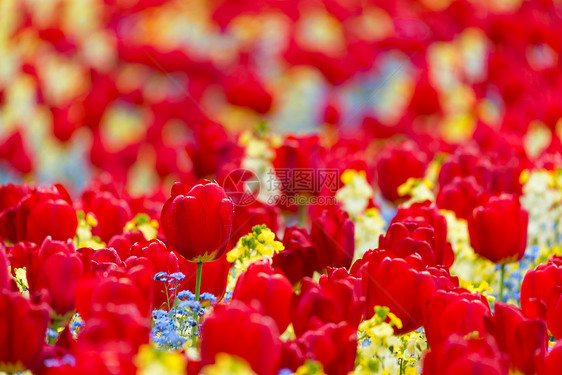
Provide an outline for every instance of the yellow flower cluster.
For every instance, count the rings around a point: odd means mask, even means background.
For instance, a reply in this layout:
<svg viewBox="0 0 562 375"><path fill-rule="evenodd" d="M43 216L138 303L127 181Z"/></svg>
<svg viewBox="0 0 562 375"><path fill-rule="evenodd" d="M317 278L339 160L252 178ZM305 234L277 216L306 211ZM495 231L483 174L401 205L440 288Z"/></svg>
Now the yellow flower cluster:
<svg viewBox="0 0 562 375"><path fill-rule="evenodd" d="M440 210L440 213L446 218L447 224L447 239L451 244L455 253L455 261L450 270L452 274L457 276L463 280L470 280L474 285L478 285L483 282L488 283L485 285L495 285L499 280L496 274L494 263L477 255L471 247L466 220L457 218L453 212L445 210Z"/></svg>
<svg viewBox="0 0 562 375"><path fill-rule="evenodd" d="M19 290L21 294L27 297L29 295L28 285L26 273L26 269L25 267L23 268L16 268L15 271L15 280Z"/></svg>
<svg viewBox="0 0 562 375"><path fill-rule="evenodd" d="M411 375L417 374L416 366L423 350L427 348L424 334L419 332L413 332L407 335L395 336L393 327L402 328L402 322L385 307L376 306L374 315L371 319L363 321L360 325L358 331L358 351L356 361L356 366L352 374L358 374L362 375L373 374L383 375L404 373Z"/></svg>
<svg viewBox="0 0 562 375"><path fill-rule="evenodd" d="M157 220L151 219L146 213L141 213L136 215L133 219L126 223L124 229L128 231L139 230L144 236L147 240L151 240L157 237L159 225Z"/></svg>
<svg viewBox="0 0 562 375"><path fill-rule="evenodd" d="M365 251L379 247L378 246L379 235L384 234L385 222L377 208L367 208L369 205L369 200L373 198L374 192L367 180L365 171L359 171L348 169L343 172L341 176L341 180L344 186L339 189L336 194L336 198L338 202L342 203L344 210L348 212L355 225L355 259L361 258Z"/></svg>
<svg viewBox="0 0 562 375"><path fill-rule="evenodd" d="M150 345L147 344L140 347L138 354L137 354L135 362L138 367L138 375L176 375L185 374L186 366L186 359L178 352L157 350Z"/></svg>
<svg viewBox="0 0 562 375"><path fill-rule="evenodd" d="M224 353L217 354L215 364L204 366L201 373L204 375L255 375L255 373L246 361L238 357L234 356Z"/></svg>
<svg viewBox="0 0 562 375"><path fill-rule="evenodd" d="M374 195L374 191L367 181L365 171L358 171L349 169L344 171L341 176L341 181L345 185L336 192L336 197L337 201L342 203L344 210L346 210L352 219L356 218L363 213L368 206L370 200Z"/></svg>
<svg viewBox="0 0 562 375"><path fill-rule="evenodd" d="M275 240L275 234L265 225L258 225L253 227L251 232L241 238L233 249L227 253L227 261L234 264L234 273L231 273L227 289L232 290L238 275L246 270L251 263L261 259L266 259L270 260L274 254L284 250L284 246L282 242Z"/></svg>
<svg viewBox="0 0 562 375"><path fill-rule="evenodd" d="M97 226L98 222L96 218L90 213L86 214L82 211L77 212L78 221L78 225L74 239L74 243L77 248L82 247L90 247L94 249L100 249L106 246L104 242L98 237L92 235L91 229Z"/></svg>
<svg viewBox="0 0 562 375"><path fill-rule="evenodd" d="M398 187L397 191L400 196L410 196L409 200L402 205L409 206L415 202L423 202L427 200L435 201L435 196L432 190L434 186L433 182L427 178L409 178L407 181Z"/></svg>
<svg viewBox="0 0 562 375"><path fill-rule="evenodd" d="M325 375L325 372L323 371L323 367L319 362L312 360L306 360L296 371L294 374L297 375Z"/></svg>

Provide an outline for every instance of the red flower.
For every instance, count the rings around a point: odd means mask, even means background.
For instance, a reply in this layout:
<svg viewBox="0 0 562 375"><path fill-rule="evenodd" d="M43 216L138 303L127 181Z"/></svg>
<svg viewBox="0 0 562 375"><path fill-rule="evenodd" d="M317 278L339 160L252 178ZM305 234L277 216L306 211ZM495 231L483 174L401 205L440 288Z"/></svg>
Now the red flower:
<svg viewBox="0 0 562 375"><path fill-rule="evenodd" d="M171 247L184 258L192 262L207 262L219 259L226 251L231 233L233 212L233 204L221 187L214 182L206 182L195 186L188 191L182 183L175 183L172 189L172 196L163 206L161 218L162 228Z"/></svg>
<svg viewBox="0 0 562 375"><path fill-rule="evenodd" d="M281 350L277 327L273 319L260 314L240 301L234 301L227 305L216 305L212 313L204 320L201 329L201 359L203 365L214 363L217 354L225 353L237 356L247 361L254 371L259 374L268 375L275 374L280 360Z"/></svg>
<svg viewBox="0 0 562 375"><path fill-rule="evenodd" d="M131 256L126 259L127 268L131 268L137 265L142 264L151 269L153 277L158 272L164 272L168 274L179 272L179 264L177 255L169 250L160 240L152 240L144 243L135 243L131 249ZM155 308L161 308L168 302L166 295L171 296L175 293L170 290L166 291L167 284L163 282L155 282L153 295L154 305ZM173 304L173 299L171 299L169 304Z"/></svg>
<svg viewBox="0 0 562 375"><path fill-rule="evenodd" d="M289 309L293 292L293 288L291 283L281 272L274 270L268 262L264 261L259 261L251 264L248 268L247 271L241 274L238 279L232 295L232 300L239 300L249 304L256 299L263 307L264 313L274 319L280 333L285 331L290 322Z"/></svg>
<svg viewBox="0 0 562 375"><path fill-rule="evenodd" d="M400 258L406 259L415 254L421 258L422 263L418 266L423 267L435 265L435 255L432 246L435 242L434 237L434 231L432 227L417 227L411 232L405 224L399 222L395 222L390 225L384 237L380 236L379 247L390 251Z"/></svg>
<svg viewBox="0 0 562 375"><path fill-rule="evenodd" d="M278 253L273 256L272 263L273 268L277 268L281 269L291 282L292 284L296 284L304 277L312 277L314 272L320 269L315 250L306 229L294 226L285 228L283 239L285 250Z"/></svg>
<svg viewBox="0 0 562 375"><path fill-rule="evenodd" d="M28 369L34 370L41 365L39 361L45 338L45 333L50 319L48 311L46 307L34 305L26 298L22 296L19 292L13 292L6 290L0 290L0 310L2 314L2 319L0 319L0 370L8 372L19 372Z"/></svg>
<svg viewBox="0 0 562 375"><path fill-rule="evenodd" d="M132 307L137 310L144 316L150 316L152 309L153 277L151 272L148 268L141 266L136 266L125 272L117 270L111 270L101 275L94 274L82 279L78 284L75 291L76 310L85 321L97 311L105 309L108 305L120 305Z"/></svg>
<svg viewBox="0 0 562 375"><path fill-rule="evenodd" d="M16 222L15 219L17 212L17 204L22 198L28 194L29 188L25 185L18 185L9 184L0 186L0 239L3 238L12 242L17 242Z"/></svg>
<svg viewBox="0 0 562 375"><path fill-rule="evenodd" d="M224 90L227 99L231 104L250 108L259 113L263 114L269 111L273 100L272 95L268 92L263 83L253 70L247 67L240 67L224 78Z"/></svg>
<svg viewBox="0 0 562 375"><path fill-rule="evenodd" d="M312 225L310 239L315 248L319 264L322 269L326 267L340 267L349 268L352 262L355 248L354 229L354 225L346 212L338 208L334 208L329 210L324 210L312 221Z"/></svg>
<svg viewBox="0 0 562 375"><path fill-rule="evenodd" d="M187 154L192 159L195 175L199 178L207 178L210 176L216 175L223 165L234 159L239 155L240 151L239 147L225 130L223 126L217 123L207 121L199 128L194 133L194 142L186 147Z"/></svg>
<svg viewBox="0 0 562 375"><path fill-rule="evenodd" d="M291 306L291 319L293 323L294 330L297 337L303 335L306 331L311 330L318 329L326 323L339 323L343 321L347 322L350 327L357 327L361 320L363 314L364 304L360 289L356 287L355 281L350 277L340 279L336 273L335 277L322 276L317 284L308 278L304 278L302 281L300 294L294 294Z"/></svg>
<svg viewBox="0 0 562 375"><path fill-rule="evenodd" d="M427 162L425 154L412 142L406 142L400 145L394 145L385 149L380 155L377 165L377 183L384 198L390 201L395 202L401 198L397 191L398 187L407 181L409 177L420 178L424 175Z"/></svg>
<svg viewBox="0 0 562 375"><path fill-rule="evenodd" d="M328 374L341 375L347 374L353 370L355 362L357 347L356 329L344 322L338 324L328 323L315 330L309 330L296 340L288 343L284 344L284 349L281 367L285 368L289 368L294 371L303 363L305 359L310 359L318 361L322 365L324 372Z"/></svg>
<svg viewBox="0 0 562 375"><path fill-rule="evenodd" d="M400 207L397 211L391 223L400 222L407 226L410 231L414 231L417 227L432 227L434 237L432 247L435 257L435 264L450 267L454 261L454 253L451 245L447 239L447 225L445 217L439 213L437 206L429 201L420 203L416 202L409 207Z"/></svg>
<svg viewBox="0 0 562 375"><path fill-rule="evenodd" d="M0 290L9 289L12 285L12 280L9 270L9 266L8 255L4 246L0 239Z"/></svg>
<svg viewBox="0 0 562 375"><path fill-rule="evenodd" d="M76 214L72 206L68 193L60 184L44 188L38 188L28 191L26 186L19 189L8 188L3 190L6 205L13 205L5 208L0 214L0 234L11 242L30 241L40 244L49 235L56 240L66 240L74 237L78 223ZM17 202L15 201L18 197L22 198Z"/></svg>
<svg viewBox="0 0 562 375"><path fill-rule="evenodd" d="M133 375L137 373L135 358L140 346L149 343L150 321L147 317L140 315L138 311L127 306L115 305L111 304L95 312L88 320L73 348L72 354L75 359L75 366L61 367L47 374L53 375L58 374L83 374L87 375L116 373L127 375Z"/></svg>
<svg viewBox="0 0 562 375"><path fill-rule="evenodd" d="M500 349L509 356L511 366L526 375L531 375L536 373L538 368L542 362L547 351L548 334L545 322L541 319L536 319L526 318L521 311L515 306L497 302L494 307L494 313L493 317L487 320L487 331L495 337Z"/></svg>
<svg viewBox="0 0 562 375"><path fill-rule="evenodd" d="M63 316L67 313L74 310L74 297L76 285L82 276L83 272L83 266L80 258L70 242L58 250L52 251L52 243L48 237L41 247L38 254L39 280L39 284L42 290L46 291L46 295L44 299L53 309L56 314ZM36 292L30 288L30 293Z"/></svg>
<svg viewBox="0 0 562 375"><path fill-rule="evenodd" d="M440 187L436 200L436 202L439 208L453 211L458 218L468 220L471 215L474 208L483 202L486 198L483 194L483 190L472 175L468 177L456 177L449 183Z"/></svg>
<svg viewBox="0 0 562 375"><path fill-rule="evenodd" d="M548 325L548 328L552 334L556 339L562 339L562 285L555 285L551 290L549 294L547 305L546 314L546 321Z"/></svg>
<svg viewBox="0 0 562 375"><path fill-rule="evenodd" d="M550 259L548 263L538 265L535 270L530 270L526 273L521 285L520 294L520 298L521 308L527 317L546 319L547 306L549 301L550 294L554 287L558 285L562 285L562 267L554 263L554 259Z"/></svg>
<svg viewBox="0 0 562 375"><path fill-rule="evenodd" d="M428 305L427 309L426 320L424 326L427 339L430 347L435 347L447 339L450 335L455 334L463 336L477 331L481 337L485 332L485 317L490 315L490 309L486 298L478 294L473 294L463 289L460 288L450 291L439 290L434 293Z"/></svg>
<svg viewBox="0 0 562 375"><path fill-rule="evenodd" d="M424 116L428 116L434 114L438 114L441 110L441 106L439 100L439 93L431 83L428 71L426 70L421 74L416 83L410 103L409 108L415 115Z"/></svg>
<svg viewBox="0 0 562 375"><path fill-rule="evenodd" d="M490 260L497 263L507 263L519 260L523 257L526 248L527 236L528 213L520 204L519 199L515 196L507 194L501 194L503 195L491 197L485 205L481 205L474 209L472 216L468 219L468 227L470 236L471 244L477 254Z"/></svg>
<svg viewBox="0 0 562 375"><path fill-rule="evenodd" d="M478 374L481 375L508 375L508 368L502 355L492 337L486 336L479 338L472 336L464 336L453 334L438 346L432 348L425 356L423 362L423 375L447 375L451 374L462 375Z"/></svg>
<svg viewBox="0 0 562 375"><path fill-rule="evenodd" d="M15 130L14 132L0 142L0 160L5 160L9 166L19 172L24 174L32 172L33 168L33 161L26 144L25 143L20 130Z"/></svg>
<svg viewBox="0 0 562 375"><path fill-rule="evenodd" d="M562 366L562 342L558 342L550 351L546 357L541 370L539 373L541 375L558 375Z"/></svg>
<svg viewBox="0 0 562 375"><path fill-rule="evenodd" d="M97 226L92 228L92 234L100 237L103 242L109 242L113 236L123 233L124 226L132 217L132 213L128 203L123 199L118 198L115 193L108 191L88 191L83 195L82 200L86 213L90 212L94 214L98 222Z"/></svg>
<svg viewBox="0 0 562 375"><path fill-rule="evenodd" d="M378 259L374 257L360 268L360 273L363 284L363 290L366 300L366 310L365 314L367 319L373 316L375 306L387 306L402 322L404 328L396 330L398 334L409 332L418 328L422 325L427 305L436 288L432 275L426 271L420 271L414 268L403 259L392 259L387 256Z"/></svg>
<svg viewBox="0 0 562 375"><path fill-rule="evenodd" d="M306 172L311 170L315 170L319 167L321 147L318 136L296 136L290 135L284 139L283 143L276 151L276 155L273 161L275 172L280 183L280 189L283 194L290 196L297 194L310 194L314 195L318 193L312 184L306 184L302 185L294 182L298 179L294 174L300 171Z"/></svg>

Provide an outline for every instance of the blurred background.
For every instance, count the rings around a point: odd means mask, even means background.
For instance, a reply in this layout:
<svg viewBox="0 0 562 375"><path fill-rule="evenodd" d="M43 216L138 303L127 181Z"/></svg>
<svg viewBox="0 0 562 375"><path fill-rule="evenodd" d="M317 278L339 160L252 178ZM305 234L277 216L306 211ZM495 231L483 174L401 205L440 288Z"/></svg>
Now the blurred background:
<svg viewBox="0 0 562 375"><path fill-rule="evenodd" d="M476 0L302 0L0 0L0 183L15 182L65 183L75 192L103 172L138 195L180 179L188 180L213 174L216 170L194 171L194 159L235 159L242 132L266 126L275 134L320 132L325 138L335 133L334 144L347 137L383 140L402 135L425 145L436 143L435 149L471 140L479 128L505 132L522 141L529 156L540 154L555 138L562 94L559 75L562 26L560 1Z"/></svg>

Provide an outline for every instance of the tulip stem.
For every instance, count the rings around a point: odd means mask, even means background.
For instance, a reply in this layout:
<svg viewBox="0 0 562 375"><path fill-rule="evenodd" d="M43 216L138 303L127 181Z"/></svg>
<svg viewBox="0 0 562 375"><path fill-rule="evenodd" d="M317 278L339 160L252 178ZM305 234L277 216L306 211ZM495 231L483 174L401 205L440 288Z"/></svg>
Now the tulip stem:
<svg viewBox="0 0 562 375"><path fill-rule="evenodd" d="M202 267L203 263L198 261L197 266L196 284L196 288L195 301L199 301L200 293L201 282L202 272Z"/></svg>
<svg viewBox="0 0 562 375"><path fill-rule="evenodd" d="M500 278L500 287L499 298L500 302L503 302L503 292L504 288L505 270L505 264L503 264L501 265Z"/></svg>

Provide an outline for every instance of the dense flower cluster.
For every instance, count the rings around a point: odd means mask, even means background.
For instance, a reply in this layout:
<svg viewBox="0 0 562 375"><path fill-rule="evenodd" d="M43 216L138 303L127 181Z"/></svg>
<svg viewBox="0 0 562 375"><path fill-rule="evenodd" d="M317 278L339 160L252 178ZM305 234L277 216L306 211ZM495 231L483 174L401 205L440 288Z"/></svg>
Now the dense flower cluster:
<svg viewBox="0 0 562 375"><path fill-rule="evenodd" d="M0 1L0 373L52 375L82 374L405 375L485 374L490 375L553 375L562 373L562 8L560 1L406 0L402 1L322 0L282 1L91 0Z"/></svg>

